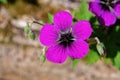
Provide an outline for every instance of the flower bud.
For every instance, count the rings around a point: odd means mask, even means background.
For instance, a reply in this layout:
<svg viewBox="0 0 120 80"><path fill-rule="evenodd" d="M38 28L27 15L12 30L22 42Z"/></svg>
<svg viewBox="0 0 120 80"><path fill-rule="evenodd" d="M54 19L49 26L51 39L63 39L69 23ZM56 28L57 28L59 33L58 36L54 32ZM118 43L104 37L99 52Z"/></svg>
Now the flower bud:
<svg viewBox="0 0 120 80"><path fill-rule="evenodd" d="M32 32L28 34L28 37L33 40L35 40L36 36L33 32Z"/></svg>
<svg viewBox="0 0 120 80"><path fill-rule="evenodd" d="M40 53L38 53L39 59L41 64L42 63L43 64L45 62L46 58L44 54Z"/></svg>
<svg viewBox="0 0 120 80"><path fill-rule="evenodd" d="M105 47L103 43L100 43L96 45L97 50L101 56L104 56L106 54L106 50Z"/></svg>
<svg viewBox="0 0 120 80"><path fill-rule="evenodd" d="M30 30L30 28L29 27L25 27L24 29L24 33L27 34L29 34Z"/></svg>

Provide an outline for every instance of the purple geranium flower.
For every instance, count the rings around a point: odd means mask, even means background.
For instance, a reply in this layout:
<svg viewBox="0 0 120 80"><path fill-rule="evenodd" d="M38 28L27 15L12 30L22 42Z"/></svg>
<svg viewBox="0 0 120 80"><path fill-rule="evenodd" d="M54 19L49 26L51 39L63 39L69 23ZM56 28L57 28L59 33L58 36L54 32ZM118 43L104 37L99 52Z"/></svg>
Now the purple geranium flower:
<svg viewBox="0 0 120 80"><path fill-rule="evenodd" d="M40 37L40 41L43 45L48 46L48 50L46 52L46 58L51 61L55 63L62 63L66 60L67 56L68 56L72 58L82 58L88 53L89 47L86 41L85 43L85 40L89 38L92 32L92 30L91 26L89 22L84 20L76 22L73 27L72 22L72 18L71 14L65 11L61 11L61 12L56 13L54 17L54 22L53 26L52 24L45 24L42 29L41 28L39 39Z"/></svg>
<svg viewBox="0 0 120 80"><path fill-rule="evenodd" d="M98 15L98 19L99 23L104 24L102 25L109 26L115 24L116 20L116 17L120 18L120 0L95 0L89 3L89 10L95 14L97 17Z"/></svg>

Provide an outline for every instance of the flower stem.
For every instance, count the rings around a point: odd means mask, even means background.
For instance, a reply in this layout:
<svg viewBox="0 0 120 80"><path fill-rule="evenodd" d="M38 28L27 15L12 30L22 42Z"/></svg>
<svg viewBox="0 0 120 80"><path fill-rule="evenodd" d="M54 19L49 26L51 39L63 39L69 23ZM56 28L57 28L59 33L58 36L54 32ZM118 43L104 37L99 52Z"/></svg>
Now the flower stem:
<svg viewBox="0 0 120 80"><path fill-rule="evenodd" d="M42 54L45 55L47 49L48 48L44 46L42 50Z"/></svg>
<svg viewBox="0 0 120 80"><path fill-rule="evenodd" d="M33 23L36 23L43 26L45 24L38 22L40 21L34 20Z"/></svg>
<svg viewBox="0 0 120 80"><path fill-rule="evenodd" d="M96 38L91 38L87 40L88 44L90 45L95 44L99 44L100 43L100 39L99 41L98 37L94 37Z"/></svg>

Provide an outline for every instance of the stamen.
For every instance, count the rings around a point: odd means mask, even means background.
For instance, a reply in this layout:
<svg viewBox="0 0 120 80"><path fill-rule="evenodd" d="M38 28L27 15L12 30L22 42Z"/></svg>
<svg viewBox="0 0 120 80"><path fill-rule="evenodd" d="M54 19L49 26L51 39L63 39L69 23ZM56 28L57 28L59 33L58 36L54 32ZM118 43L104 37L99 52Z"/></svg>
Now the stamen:
<svg viewBox="0 0 120 80"><path fill-rule="evenodd" d="M64 46L65 47L72 45L71 44L75 39L73 36L72 32L70 30L69 32L61 34L60 35L58 42L59 44Z"/></svg>
<svg viewBox="0 0 120 80"><path fill-rule="evenodd" d="M103 9L108 10L110 10L111 11L113 7L116 2L116 0L101 0L100 3L101 4ZM119 0L117 0L117 1L118 1Z"/></svg>

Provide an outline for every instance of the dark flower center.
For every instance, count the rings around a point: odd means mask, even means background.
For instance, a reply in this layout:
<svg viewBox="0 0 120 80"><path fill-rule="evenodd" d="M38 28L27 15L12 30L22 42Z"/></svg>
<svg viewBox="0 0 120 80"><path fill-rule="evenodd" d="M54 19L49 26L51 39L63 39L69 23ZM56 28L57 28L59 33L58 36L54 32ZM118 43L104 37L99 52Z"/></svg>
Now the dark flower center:
<svg viewBox="0 0 120 80"><path fill-rule="evenodd" d="M71 32L67 32L69 33L61 33L60 36L59 41L58 39L59 44L64 46L65 47L72 45L71 44L74 40L74 38Z"/></svg>
<svg viewBox="0 0 120 80"><path fill-rule="evenodd" d="M115 3L115 0L101 0L100 4L101 4L103 9L106 10L110 10L111 7L112 9Z"/></svg>

